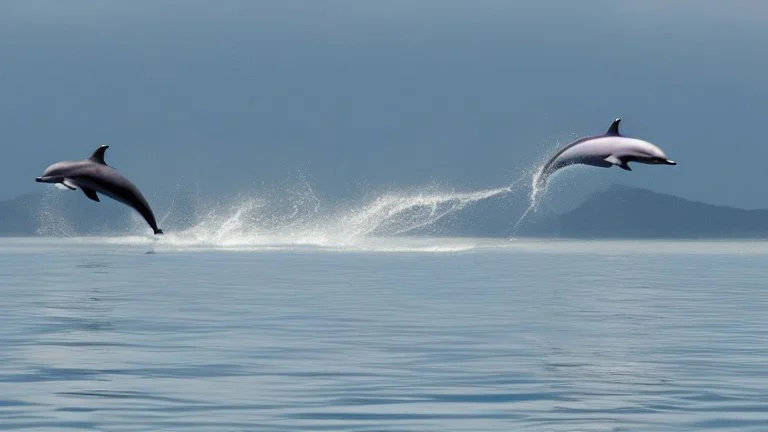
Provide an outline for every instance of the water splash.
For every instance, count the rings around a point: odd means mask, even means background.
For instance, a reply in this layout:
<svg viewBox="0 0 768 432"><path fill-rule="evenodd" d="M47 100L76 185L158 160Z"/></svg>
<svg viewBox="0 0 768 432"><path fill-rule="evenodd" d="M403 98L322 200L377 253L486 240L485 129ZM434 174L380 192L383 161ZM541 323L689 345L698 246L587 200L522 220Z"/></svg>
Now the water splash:
<svg viewBox="0 0 768 432"><path fill-rule="evenodd" d="M531 212L537 212L540 197L546 192L549 182L545 178L542 182L543 169L545 165L544 160L542 162L534 166L533 170L526 175L531 177L529 200L529 205L512 227L511 231L512 235L516 234L519 228Z"/></svg>
<svg viewBox="0 0 768 432"><path fill-rule="evenodd" d="M442 193L390 194L379 197L372 202L341 217L337 228L343 233L343 237L352 238L370 235L397 235L407 233L434 224L449 214L465 208L469 205L490 198L509 193L513 190L512 186L466 193L458 193L454 192Z"/></svg>
<svg viewBox="0 0 768 432"><path fill-rule="evenodd" d="M36 233L41 236L58 237L70 237L75 235L75 230L72 224L67 218L63 216L59 210L62 204L62 195L58 189L50 188L44 191L42 200L40 202L36 212L38 220L38 226Z"/></svg>
<svg viewBox="0 0 768 432"><path fill-rule="evenodd" d="M259 250L294 249L303 247L348 250L414 250L435 252L465 250L472 247L465 241L456 241L439 245L432 241L426 243L403 238L433 225L451 215L481 201L514 193L524 177L507 186L470 192L445 191L434 187L412 191L390 192L377 195L361 203L326 209L308 182L304 179L283 193L268 192L257 196L251 194L238 196L224 202L195 202L194 222L184 227L169 225L165 235L154 241L155 237L143 236L114 237L107 240L113 243L130 244L152 244L153 248L190 249L204 249L215 248ZM173 213L186 211L173 199L172 210L164 213L161 220L169 222L179 219ZM146 226L137 218L137 232L146 232Z"/></svg>
<svg viewBox="0 0 768 432"><path fill-rule="evenodd" d="M168 234L164 238L175 244L195 244L230 247L247 246L309 245L328 247L349 246L371 237L391 237L409 233L434 224L449 215L479 201L509 193L513 190L512 186L472 192L444 192L390 193L379 196L364 204L323 214L320 209L320 202L309 187L290 200L289 210L285 212L279 210L281 206L265 198L243 197L228 206L216 206L208 212L193 226L180 232Z"/></svg>
<svg viewBox="0 0 768 432"><path fill-rule="evenodd" d="M557 151L561 147L560 138L555 138L555 145L550 148L545 157L541 159L524 175L531 178L530 186L529 205L512 227L511 231L513 235L517 232L519 228L529 215L536 212L539 206L541 197L545 195L548 190L551 178L559 172L556 172L544 178L544 168L549 160L550 155Z"/></svg>

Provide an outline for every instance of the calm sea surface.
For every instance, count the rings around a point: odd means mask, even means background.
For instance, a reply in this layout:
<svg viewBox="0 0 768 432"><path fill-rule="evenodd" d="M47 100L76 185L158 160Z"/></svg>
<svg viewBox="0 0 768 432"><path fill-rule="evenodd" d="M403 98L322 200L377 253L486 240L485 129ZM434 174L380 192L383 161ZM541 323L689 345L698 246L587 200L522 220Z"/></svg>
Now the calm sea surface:
<svg viewBox="0 0 768 432"><path fill-rule="evenodd" d="M453 239L381 239L345 247L271 246L226 248L139 239L0 239L0 429L44 431L609 431L768 431L768 242L602 242Z"/></svg>

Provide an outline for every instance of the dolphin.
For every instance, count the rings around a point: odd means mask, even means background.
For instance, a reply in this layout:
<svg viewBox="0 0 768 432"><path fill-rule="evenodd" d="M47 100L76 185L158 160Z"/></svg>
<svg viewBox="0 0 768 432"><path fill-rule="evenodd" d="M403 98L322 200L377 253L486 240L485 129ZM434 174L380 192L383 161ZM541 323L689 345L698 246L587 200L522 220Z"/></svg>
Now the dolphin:
<svg viewBox="0 0 768 432"><path fill-rule="evenodd" d="M136 186L116 170L105 163L104 156L105 152L109 146L103 144L87 159L76 161L63 161L55 163L46 168L42 176L36 178L36 182L50 183L61 185L71 190L75 190L79 187L89 199L99 202L98 192L124 204L136 210L144 219L153 230L155 234L163 234L162 230L158 228L154 215L148 203Z"/></svg>
<svg viewBox="0 0 768 432"><path fill-rule="evenodd" d="M670 160L659 147L646 141L635 138L626 137L620 134L619 129L620 118L616 118L605 134L577 139L561 149L550 159L536 175L535 184L539 186L543 186L551 174L560 169L575 164L582 164L608 168L614 165L631 172L628 162L636 162L648 164L654 164L677 165L674 161Z"/></svg>

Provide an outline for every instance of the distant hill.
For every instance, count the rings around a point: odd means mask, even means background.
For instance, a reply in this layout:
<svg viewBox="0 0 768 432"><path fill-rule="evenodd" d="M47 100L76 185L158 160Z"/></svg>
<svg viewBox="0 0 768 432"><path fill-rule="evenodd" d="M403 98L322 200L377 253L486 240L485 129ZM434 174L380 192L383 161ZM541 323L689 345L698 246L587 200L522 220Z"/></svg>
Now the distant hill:
<svg viewBox="0 0 768 432"><path fill-rule="evenodd" d="M64 191L48 188L45 192L25 195L12 199L0 202L0 236L65 236L134 234L138 232L147 232L147 225L134 210L109 198L102 197L101 202L94 202L86 198L81 191ZM176 193L169 205L157 205L153 207L156 217L163 221L164 225L176 230L188 228L197 215L193 191L183 191ZM169 212L174 217L165 217Z"/></svg>
<svg viewBox="0 0 768 432"><path fill-rule="evenodd" d="M132 223L131 215L128 209L108 200L98 203L87 200L81 193L66 193L62 191L48 191L50 192L24 195L10 200L0 202L0 236L66 236L88 234L96 235L101 234L124 232L126 227Z"/></svg>
<svg viewBox="0 0 768 432"><path fill-rule="evenodd" d="M593 194L573 210L560 214L541 211L530 215L515 233L511 229L527 205L524 195L496 197L470 205L413 234L500 237L517 236L583 238L768 238L768 210L749 210L706 204L638 188L615 185L607 189ZM135 233L144 224L131 209L109 199L96 203L88 200L79 193L51 190L44 193L26 195L0 203L0 236L61 236ZM183 196L174 200L170 219L164 222L172 229L182 229L190 225L197 218L194 204L190 198Z"/></svg>
<svg viewBox="0 0 768 432"><path fill-rule="evenodd" d="M768 238L768 210L748 210L696 202L674 196L626 186L615 185L591 195L575 209L559 214L542 211L530 214L515 233L512 229L513 225L521 215L527 204L522 197L492 199L471 207L446 219L439 227L433 227L431 233L445 235L465 235L499 237L519 236L542 237L585 238Z"/></svg>
<svg viewBox="0 0 768 432"><path fill-rule="evenodd" d="M35 195L25 195L20 197L6 201L0 202L0 235L8 236L19 235L29 235L35 232L37 228L36 219L31 215L29 209L36 205L37 200Z"/></svg>
<svg viewBox="0 0 768 432"><path fill-rule="evenodd" d="M768 210L748 210L702 203L638 188L615 185L605 190L591 195L576 209L544 221L538 221L528 230L526 234L584 238L743 238L768 237Z"/></svg>

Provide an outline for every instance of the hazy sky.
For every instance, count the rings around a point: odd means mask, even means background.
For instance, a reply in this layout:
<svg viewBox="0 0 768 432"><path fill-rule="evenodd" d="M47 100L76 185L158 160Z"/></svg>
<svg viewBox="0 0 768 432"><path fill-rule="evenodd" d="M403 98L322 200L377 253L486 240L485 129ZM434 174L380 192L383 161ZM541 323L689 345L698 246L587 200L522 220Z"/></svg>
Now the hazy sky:
<svg viewBox="0 0 768 432"><path fill-rule="evenodd" d="M106 159L136 182L152 202L182 182L197 182L212 194L288 181L301 172L321 194L337 197L353 196L367 189L404 188L437 183L466 190L498 186L510 182L557 145L578 136L601 133L620 115L624 133L653 141L680 163L677 167L635 165L635 172L595 168L583 177L571 176L576 189L618 181L703 201L746 207L768 207L768 148L762 128L768 116L768 1L659 0L627 1L534 1L490 0L196 1L8 0L0 2L0 116L2 120L1 199L43 189L33 179L51 162L85 157L101 143L112 144Z"/></svg>

